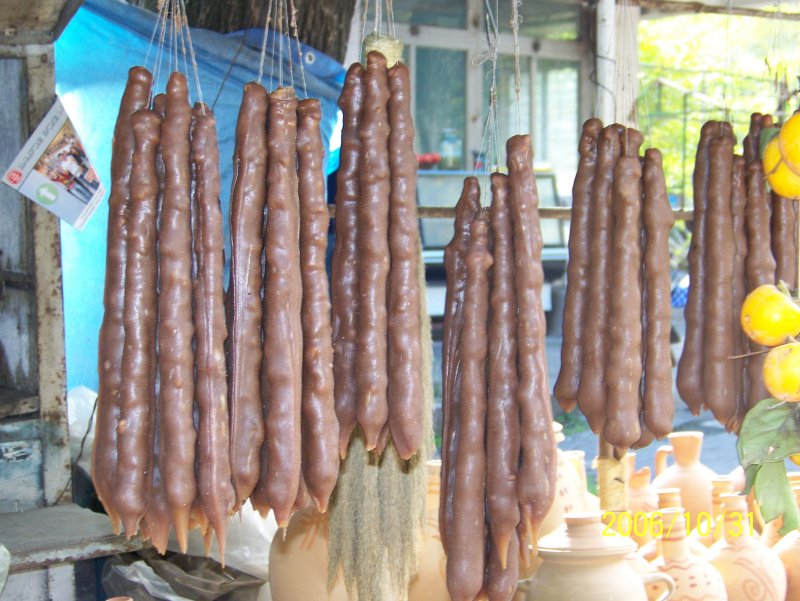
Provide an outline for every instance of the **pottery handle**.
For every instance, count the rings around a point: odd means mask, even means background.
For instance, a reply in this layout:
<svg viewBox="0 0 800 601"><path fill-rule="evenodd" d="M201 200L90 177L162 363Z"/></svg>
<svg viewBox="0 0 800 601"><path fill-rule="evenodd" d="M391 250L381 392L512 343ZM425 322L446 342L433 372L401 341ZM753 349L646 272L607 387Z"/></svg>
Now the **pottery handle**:
<svg viewBox="0 0 800 601"><path fill-rule="evenodd" d="M660 474L666 469L667 465L667 457L673 454L673 447L670 445L665 445L660 447L656 450L655 465L655 473L657 477Z"/></svg>
<svg viewBox="0 0 800 601"><path fill-rule="evenodd" d="M659 572L655 572L653 573L641 573L640 575L646 586L652 584L662 583L667 588L656 601L665 601L671 597L675 589L675 583L671 576L667 574Z"/></svg>

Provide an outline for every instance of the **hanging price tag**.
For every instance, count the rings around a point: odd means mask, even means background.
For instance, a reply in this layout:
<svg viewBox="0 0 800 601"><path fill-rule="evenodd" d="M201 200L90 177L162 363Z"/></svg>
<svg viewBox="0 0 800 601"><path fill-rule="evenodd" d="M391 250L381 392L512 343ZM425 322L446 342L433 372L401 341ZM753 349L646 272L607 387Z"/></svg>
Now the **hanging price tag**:
<svg viewBox="0 0 800 601"><path fill-rule="evenodd" d="M105 192L104 188L60 100L56 99L53 105L2 177L2 182L39 204L78 229L82 228L96 209Z"/></svg>

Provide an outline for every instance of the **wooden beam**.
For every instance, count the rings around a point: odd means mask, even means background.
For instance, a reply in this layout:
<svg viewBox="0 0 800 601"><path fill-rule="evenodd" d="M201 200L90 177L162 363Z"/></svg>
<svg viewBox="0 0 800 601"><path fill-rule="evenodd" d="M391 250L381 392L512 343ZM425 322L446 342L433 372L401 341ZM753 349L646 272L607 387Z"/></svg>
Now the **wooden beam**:
<svg viewBox="0 0 800 601"><path fill-rule="evenodd" d="M685 2L677 0L638 0L639 5L644 8L665 13L715 14L753 17L784 20L785 21L800 21L800 13L791 13L776 11L770 11L748 8L709 5L698 2Z"/></svg>

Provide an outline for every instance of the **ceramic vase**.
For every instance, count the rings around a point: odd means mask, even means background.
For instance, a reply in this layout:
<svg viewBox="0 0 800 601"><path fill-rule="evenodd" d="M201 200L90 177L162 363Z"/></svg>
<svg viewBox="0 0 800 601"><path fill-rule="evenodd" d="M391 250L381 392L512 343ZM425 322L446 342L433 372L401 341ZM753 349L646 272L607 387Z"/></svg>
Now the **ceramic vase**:
<svg viewBox="0 0 800 601"><path fill-rule="evenodd" d="M601 521L601 512L566 515L564 526L539 541L539 554L543 562L532 579L526 601L648 601L645 584L662 583L667 588L657 601L664 601L670 597L675 583L666 574L642 573L636 571L627 556L636 549L636 545L631 539L606 528Z"/></svg>
<svg viewBox="0 0 800 601"><path fill-rule="evenodd" d="M800 531L794 530L785 536L771 549L777 554L783 565L787 575L787 586L786 601L800 601Z"/></svg>
<svg viewBox="0 0 800 601"><path fill-rule="evenodd" d="M708 520L701 519L699 525L691 532L691 540L701 543L706 547L709 547L722 538L723 529L720 520L722 512L722 506L721 495L727 493L733 493L733 481L727 476L719 476L712 479L712 501L711 518Z"/></svg>
<svg viewBox="0 0 800 601"><path fill-rule="evenodd" d="M725 513L723 533L724 538L713 545L709 550L707 559L721 573L725 583L729 601L784 601L787 588L786 572L778 556L766 545L751 534L748 519L748 509L746 497L735 494L723 494L721 497Z"/></svg>
<svg viewBox="0 0 800 601"><path fill-rule="evenodd" d="M711 481L716 475L711 469L703 465L700 461L703 437L703 432L686 431L688 432L675 432L667 436L671 445L658 448L656 455L656 476L652 484L653 488L679 488L681 492L682 505L688 513L690 531L697 526L697 516L702 513L711 514ZM672 455L676 462L667 468L667 458Z"/></svg>
<svg viewBox="0 0 800 601"><path fill-rule="evenodd" d="M662 516L663 534L661 538L662 556L652 564L661 571L671 576L675 582L675 591L672 597L672 601L727 601L727 594L722 576L710 563L690 552L683 512L680 508L663 509ZM658 590L658 584L651 584L654 592Z"/></svg>

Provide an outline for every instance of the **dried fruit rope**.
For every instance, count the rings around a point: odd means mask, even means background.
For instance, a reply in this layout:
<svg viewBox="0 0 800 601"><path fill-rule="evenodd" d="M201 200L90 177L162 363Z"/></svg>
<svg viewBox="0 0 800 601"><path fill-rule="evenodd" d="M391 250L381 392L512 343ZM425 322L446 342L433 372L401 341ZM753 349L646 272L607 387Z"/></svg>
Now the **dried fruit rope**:
<svg viewBox="0 0 800 601"><path fill-rule="evenodd" d="M125 276L127 252L128 216L130 208L130 178L134 148L134 141L131 119L135 112L148 106L152 81L152 75L142 67L132 67L121 102L112 142L111 185L107 234L106 271L103 301L104 315L99 334L99 345L97 426L92 455L92 478L96 491L108 514L115 532L119 532L121 526L119 514L113 504L114 484L118 454L117 449L117 427L119 412L124 334L123 316L125 291Z"/></svg>
<svg viewBox="0 0 800 601"><path fill-rule="evenodd" d="M671 326L671 278L669 254L669 235L674 219L667 193L661 154L657 149L645 150L643 176L644 194L642 217L646 239L644 254L644 276L646 284L646 314L643 410L643 417L646 427L659 439L672 432L674 409L672 399L672 379L670 338Z"/></svg>
<svg viewBox="0 0 800 601"><path fill-rule="evenodd" d="M746 217L748 249L746 259L747 289L752 290L764 284L774 284L776 267L771 247L771 208L764 182L763 166L760 160L754 160L747 166L747 194ZM747 376L748 382L747 407L751 408L761 400L770 396L763 382L763 366L765 355L757 351L765 351L764 347L751 342L749 346L751 352L755 353L747 358Z"/></svg>
<svg viewBox="0 0 800 601"><path fill-rule="evenodd" d="M513 226L511 220L507 176L494 172L491 176L492 189L491 222L493 237L493 264L491 281L487 376L488 380L488 407L486 437L487 468L486 487L488 522L493 543L490 553L497 553L499 565L504 568L508 565L510 540L517 537L516 528L520 520L520 515L516 489L520 450L520 425L519 408L516 397L518 382L516 359L517 355L517 305L515 291Z"/></svg>
<svg viewBox="0 0 800 601"><path fill-rule="evenodd" d="M744 299L747 293L746 272L746 258L748 247L746 224L746 208L747 198L745 158L737 155L733 158L732 182L730 206L734 246L732 285L732 307L734 335L733 362L736 405L738 414L735 423L731 425L737 431L747 409L747 381L744 355L747 351L747 338L739 323L739 317Z"/></svg>
<svg viewBox="0 0 800 601"><path fill-rule="evenodd" d="M125 334L121 373L116 475L113 502L123 523L127 537L134 536L149 505L152 482L151 473L153 461L153 426L155 403L157 361L156 352L157 282L157 237L158 181L156 169L156 154L160 139L161 118L156 112L142 108L130 118L135 142L130 175L130 206L126 222L128 232L123 321Z"/></svg>
<svg viewBox="0 0 800 601"><path fill-rule="evenodd" d="M265 506L272 509L279 527L285 527L288 523L297 495L301 473L301 427L303 340L301 316L302 296L302 279L300 273L299 234L299 195L296 168L297 101L292 89L280 88L270 94L267 122L268 163L267 216L264 238L266 264L264 279L263 326L264 331L261 393L266 430L262 454L261 476L252 497L253 504L263 515Z"/></svg>
<svg viewBox="0 0 800 601"><path fill-rule="evenodd" d="M228 342L230 431L230 451L232 475L237 507L245 502L253 490L259 478L260 452L264 437L264 421L260 398L261 340L262 307L261 302L263 241L261 233L266 194L266 118L268 102L266 89L252 81L245 86L236 129L236 143L234 153L234 177L231 198L230 223L232 252L229 283L226 299L226 311L228 323Z"/></svg>
<svg viewBox="0 0 800 601"><path fill-rule="evenodd" d="M592 205L589 213L590 233L590 253L591 261L588 275L587 296L592 299L591 319L585 320L583 338L586 342L582 351L581 379L577 397L578 407L586 418L593 432L597 434L603 431L605 419L606 393L604 374L608 345L606 333L609 313L609 284L611 276L611 247L613 220L611 196L614 166L622 151L618 125L609 125L603 129L598 142L598 157L592 192Z"/></svg>
<svg viewBox="0 0 800 601"><path fill-rule="evenodd" d="M326 511L330 495L336 483L339 466L339 428L334 405L333 352L328 278L325 265L329 223L322 166L324 151L319 127L321 116L320 101L313 99L299 101L297 112L298 118L297 142L300 221L300 258L302 285L303 373L302 392L302 470L301 491L304 483L319 512Z"/></svg>
<svg viewBox="0 0 800 601"><path fill-rule="evenodd" d="M339 424L339 452L342 459L346 456L350 436L356 424L357 392L355 373L355 361L357 337L358 270L357 263L358 200L360 192L359 164L361 152L361 143L358 134L365 91L363 79L364 71L360 63L354 63L347 72L339 103L343 118L340 165L337 177L335 232L336 242L333 251L331 267L331 290L332 324L334 355L333 359L335 408Z"/></svg>
<svg viewBox="0 0 800 601"><path fill-rule="evenodd" d="M198 265L194 291L195 305L196 353L196 395L198 412L197 471L199 497L205 514L216 535L221 558L224 554L228 519L234 510L236 501L231 475L227 377L224 347L227 336L223 283L224 251L223 222L219 196L220 190L219 161L217 145L216 120L208 107L196 105L192 132L192 159L195 175L195 196L197 200L197 237L194 242Z"/></svg>
<svg viewBox="0 0 800 601"><path fill-rule="evenodd" d="M369 52L365 78L365 98L362 110L359 135L362 147L360 161L361 196L358 205L357 253L359 257L358 270L359 297L357 318L358 336L355 369L358 391L357 420L364 433L367 451L375 449L388 417L387 392L387 320L386 295L390 256L388 238L390 183L388 152L389 124L387 113L387 105L390 95L385 58L377 52Z"/></svg>
<svg viewBox="0 0 800 601"><path fill-rule="evenodd" d="M709 146L708 202L706 216L704 256L705 266L704 290L703 355L703 387L705 404L712 412L717 420L729 430L735 428L737 411L734 382L734 365L730 359L734 351L734 333L739 321L734 319L732 302L733 292L734 247L732 217L730 208L733 171L733 137L722 128L721 135L712 137Z"/></svg>
<svg viewBox="0 0 800 601"><path fill-rule="evenodd" d="M159 466L180 550L186 550L190 511L197 494L195 471L195 451L196 435L193 418L194 388L194 367L192 305L192 272L190 200L191 196L190 133L192 110L188 103L188 89L185 76L179 73L172 73L167 86L166 115L162 124L161 141L165 173L165 184L159 231L159 320L158 333L160 388L159 397L160 418L159 431L160 438Z"/></svg>
<svg viewBox="0 0 800 601"><path fill-rule="evenodd" d="M642 292L640 285L639 268L642 260L640 243L641 229L642 167L638 156L623 156L618 160L614 170L613 194L612 206L614 226L612 248L611 288L614 292L610 298L608 330L609 342L605 379L607 383L607 400L604 433L605 440L619 449L627 449L641 438L641 430L639 421L640 387L642 372L641 348L642 342L642 321L633 317L641 315Z"/></svg>
<svg viewBox="0 0 800 601"><path fill-rule="evenodd" d="M555 494L556 476L556 450L552 424L552 414L545 358L545 323L541 297L544 276L541 261L542 241L538 212L539 201L533 171L533 154L529 136L512 136L507 143L507 158L511 213L514 230L515 285L518 308L518 366L519 382L517 393L521 424L521 453L518 484L521 520L525 525L530 544L534 544L538 537L538 528L551 506Z"/></svg>
<svg viewBox="0 0 800 601"><path fill-rule="evenodd" d="M388 355L388 395L389 425L394 445L401 459L409 459L419 448L422 441L422 390L420 324L420 290L418 282L419 256L419 230L417 214L416 185L417 164L413 146L414 129L410 103L411 97L409 70L404 64L398 63L388 70L388 81L391 95L388 101L388 115L391 128L388 141L391 188L388 237L390 256L387 299Z"/></svg>
<svg viewBox="0 0 800 601"><path fill-rule="evenodd" d="M598 140L603 124L597 119L593 118L585 121L579 145L580 158L572 192L572 206L568 247L567 282L562 329L561 366L554 388L554 394L564 411L571 411L577 402L581 373L585 309L588 303L588 282L590 271L590 215L592 203L592 195L598 151Z"/></svg>
<svg viewBox="0 0 800 601"><path fill-rule="evenodd" d="M676 383L678 392L693 414L698 415L704 402L703 377L704 348L703 329L706 302L703 282L706 278L706 268L703 257L706 247L706 233L707 207L709 200L709 148L712 137L716 135L719 126L718 122L707 122L702 128L697 150L693 177L694 207L691 244L688 256L690 285L687 302L684 312L686 323L686 332L683 351L677 367Z"/></svg>
<svg viewBox="0 0 800 601"><path fill-rule="evenodd" d="M462 192L455 209L454 237L444 250L444 261L446 276L446 290L443 332L442 363L443 368L442 391L443 419L440 514L439 519L441 540L446 553L453 520L452 503L455 464L458 444L458 427L460 412L460 399L457 392L460 387L461 369L461 345L463 322L463 308L466 279L466 265L465 260L470 238L470 225L480 206L480 191L477 178L469 177L464 180Z"/></svg>
<svg viewBox="0 0 800 601"><path fill-rule="evenodd" d="M487 326L489 307L489 270L492 264L492 257L489 251L489 217L487 211L480 211L471 225L469 247L466 257L466 281L463 311L462 360L463 373L460 389L454 393L460 396L459 441L455 463L454 493L452 501L453 513L458 517L453 521L450 536L446 570L448 590L453 601L473 601L483 586L485 562L484 514L486 462L484 433L486 416L486 388Z"/></svg>

